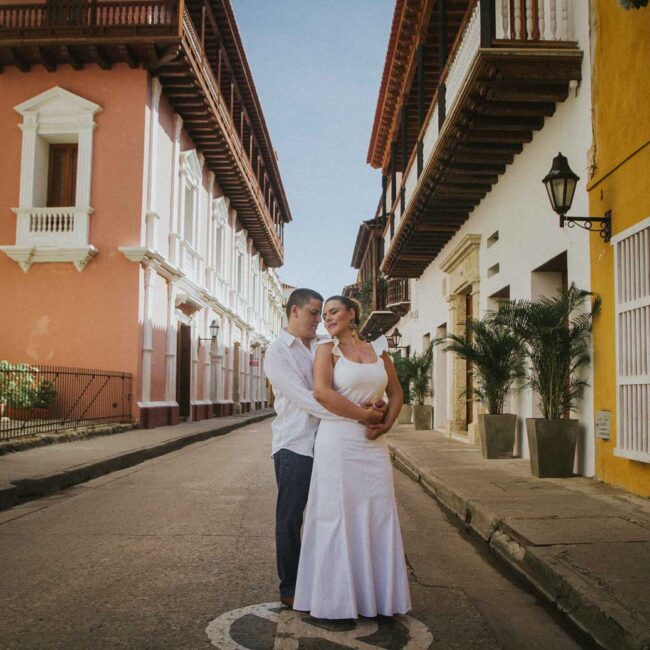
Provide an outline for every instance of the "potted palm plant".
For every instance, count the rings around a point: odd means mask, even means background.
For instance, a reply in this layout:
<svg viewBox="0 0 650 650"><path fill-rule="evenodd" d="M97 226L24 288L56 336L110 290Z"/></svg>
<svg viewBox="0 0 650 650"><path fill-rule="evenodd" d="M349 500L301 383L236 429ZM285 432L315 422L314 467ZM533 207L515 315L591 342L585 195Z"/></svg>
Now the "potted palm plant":
<svg viewBox="0 0 650 650"><path fill-rule="evenodd" d="M466 322L464 335L449 334L434 341L434 345L444 345L443 351L454 353L460 358L471 364L474 379L472 392L487 410L487 414L479 414L478 419L483 457L491 459L498 458L512 458L516 432L517 418L516 414L504 414L503 409L506 396L513 386L524 377L524 347L521 341L506 324L501 322L491 314L481 319L471 319Z"/></svg>
<svg viewBox="0 0 650 650"><path fill-rule="evenodd" d="M431 405L425 404L425 399L433 394L431 383L432 362L433 358L431 345L420 355L416 353L405 359L410 377L410 394L415 401L413 408L413 420L416 430L432 429L432 418L433 410Z"/></svg>
<svg viewBox="0 0 650 650"><path fill-rule="evenodd" d="M397 419L398 424L410 424L412 420L412 409L410 393L410 373L408 361L406 357L402 357L398 351L391 354L397 375L403 394L403 405Z"/></svg>
<svg viewBox="0 0 650 650"><path fill-rule="evenodd" d="M543 297L534 301L522 300L504 303L498 315L526 345L529 362L526 383L537 395L543 418L526 418L532 473L539 478L572 476L579 425L578 419L569 419L570 412L575 411L588 383L579 373L590 361L590 337L593 316L599 312L600 299L596 296L589 312L582 311L584 304L592 294L571 284L570 288L561 290L556 297Z"/></svg>

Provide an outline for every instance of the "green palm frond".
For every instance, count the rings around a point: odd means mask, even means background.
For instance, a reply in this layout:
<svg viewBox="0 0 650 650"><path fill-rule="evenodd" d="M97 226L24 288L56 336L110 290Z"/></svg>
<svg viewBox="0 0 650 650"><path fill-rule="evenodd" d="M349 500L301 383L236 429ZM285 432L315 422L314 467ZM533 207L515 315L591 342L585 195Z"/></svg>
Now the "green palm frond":
<svg viewBox="0 0 650 650"><path fill-rule="evenodd" d="M449 334L434 341L434 345L444 345L444 351L454 353L460 358L472 364L473 375L475 383L472 392L486 407L491 414L502 414L504 402L508 393L524 375L524 347L520 339L503 323L497 321L493 315L489 315L480 320L472 319L465 322L465 335Z"/></svg>
<svg viewBox="0 0 650 650"><path fill-rule="evenodd" d="M409 396L415 399L415 403L420 405L424 403L425 399L433 394L431 382L431 376L433 357L432 347L430 344L427 349L420 355L415 353L409 357L405 357L401 359L402 366L404 370L404 375L408 378L409 388Z"/></svg>
<svg viewBox="0 0 650 650"><path fill-rule="evenodd" d="M410 371L408 361L406 357L402 357L400 353L397 351L390 354L391 355L396 372L403 394L403 400L404 404L410 404Z"/></svg>
<svg viewBox="0 0 650 650"><path fill-rule="evenodd" d="M566 411L575 411L587 384L579 372L590 362L590 336L593 318L599 311L601 303L599 297L594 298L590 312L583 312L584 305L593 293L576 288L573 283L569 288L561 290L556 297L543 297L536 300L516 300L503 303L494 319L510 329L525 345L530 364L525 383L538 395L543 416L548 419L560 419Z"/></svg>

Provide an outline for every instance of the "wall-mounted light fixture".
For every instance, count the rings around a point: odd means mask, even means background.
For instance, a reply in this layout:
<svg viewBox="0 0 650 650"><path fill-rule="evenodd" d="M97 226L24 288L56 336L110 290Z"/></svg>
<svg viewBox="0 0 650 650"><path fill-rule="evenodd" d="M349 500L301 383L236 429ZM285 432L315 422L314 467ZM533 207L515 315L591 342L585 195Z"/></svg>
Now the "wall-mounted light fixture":
<svg viewBox="0 0 650 650"><path fill-rule="evenodd" d="M605 242L611 241L611 211L607 211L604 217L569 217L565 214L570 210L574 195L577 182L579 178L570 168L566 157L559 153L554 159L551 169L542 181L545 185L553 210L560 216L560 227L564 227L566 222L570 228L577 225L586 230L598 232ZM596 224L600 227L595 228Z"/></svg>
<svg viewBox="0 0 650 650"><path fill-rule="evenodd" d="M399 343L401 342L402 335L396 327L391 335L387 336L388 345L390 349L400 349Z"/></svg>
<svg viewBox="0 0 650 650"><path fill-rule="evenodd" d="M198 343L197 348L200 352L201 341L207 341L216 342L218 334L219 328L219 324L216 319L211 322L209 327L210 333L210 338L198 337Z"/></svg>

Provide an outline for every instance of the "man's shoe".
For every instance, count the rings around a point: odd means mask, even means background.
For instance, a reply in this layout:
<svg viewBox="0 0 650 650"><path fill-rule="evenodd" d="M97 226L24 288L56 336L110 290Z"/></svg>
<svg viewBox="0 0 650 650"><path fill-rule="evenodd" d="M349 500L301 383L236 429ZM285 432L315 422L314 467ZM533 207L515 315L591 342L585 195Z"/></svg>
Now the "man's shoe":
<svg viewBox="0 0 650 650"><path fill-rule="evenodd" d="M281 603L290 609L293 609L294 601L294 596L285 596L280 599Z"/></svg>

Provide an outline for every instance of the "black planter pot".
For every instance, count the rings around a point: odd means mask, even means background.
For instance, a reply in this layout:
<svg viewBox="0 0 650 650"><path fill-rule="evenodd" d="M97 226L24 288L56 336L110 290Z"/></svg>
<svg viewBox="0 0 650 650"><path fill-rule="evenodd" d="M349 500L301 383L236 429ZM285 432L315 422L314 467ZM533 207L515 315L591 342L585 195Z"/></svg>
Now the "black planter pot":
<svg viewBox="0 0 650 650"><path fill-rule="evenodd" d="M481 442L481 448L483 457L489 459L512 458L516 432L517 416L513 414L479 414L478 419Z"/></svg>
<svg viewBox="0 0 650 650"><path fill-rule="evenodd" d="M530 453L531 470L534 476L541 478L558 478L571 477L573 473L576 446L579 428L579 421L574 419L548 420L540 418L527 418L526 427Z"/></svg>

